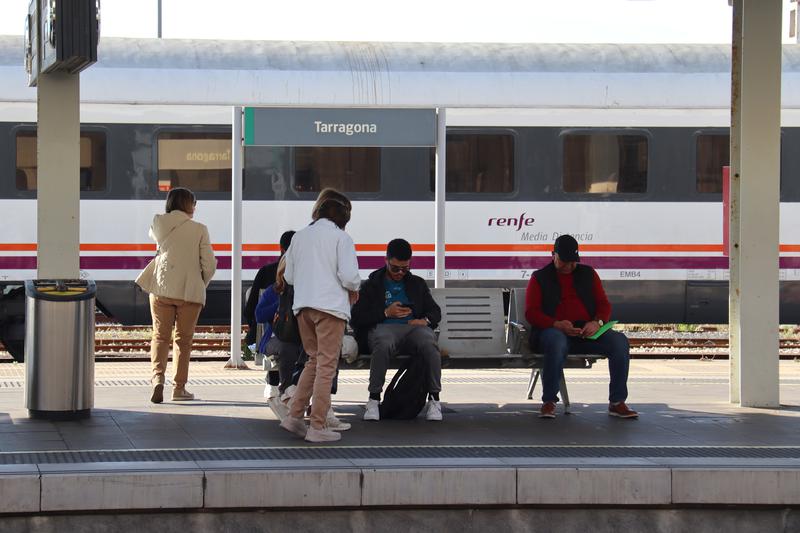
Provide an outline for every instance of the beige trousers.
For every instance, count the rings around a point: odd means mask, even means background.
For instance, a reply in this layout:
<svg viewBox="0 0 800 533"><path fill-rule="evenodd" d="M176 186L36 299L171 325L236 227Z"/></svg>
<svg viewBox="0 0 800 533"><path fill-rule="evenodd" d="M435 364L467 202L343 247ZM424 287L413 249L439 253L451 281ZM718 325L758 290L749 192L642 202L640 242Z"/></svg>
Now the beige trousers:
<svg viewBox="0 0 800 533"><path fill-rule="evenodd" d="M345 328L345 321L327 313L310 308L304 308L297 316L302 344L308 357L291 402L290 415L296 418L302 418L311 398L313 399L310 421L311 426L316 429L322 429L325 425L326 416L331 404L331 386L336 370Z"/></svg>
<svg viewBox="0 0 800 533"><path fill-rule="evenodd" d="M173 383L175 388L184 388L188 379L188 369L192 345L193 334L202 308L202 304L164 297L160 297L150 294L149 298L153 327L151 343L152 383L164 385L165 379L165 374L170 347L173 342L173 327L175 331L173 357L175 372Z"/></svg>

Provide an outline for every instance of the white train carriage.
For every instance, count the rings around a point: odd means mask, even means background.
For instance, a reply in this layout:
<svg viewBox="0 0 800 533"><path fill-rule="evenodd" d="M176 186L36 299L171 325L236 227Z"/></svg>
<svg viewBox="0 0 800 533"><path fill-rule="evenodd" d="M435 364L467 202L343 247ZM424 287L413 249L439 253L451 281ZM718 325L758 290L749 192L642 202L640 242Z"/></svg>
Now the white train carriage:
<svg viewBox="0 0 800 533"><path fill-rule="evenodd" d="M201 321L224 324L229 320L231 105L447 107L447 185L446 278L451 286L522 286L534 270L547 262L554 237L568 231L582 243L582 260L596 267L607 284L617 319L640 322L723 322L727 320L727 262L722 249L721 168L728 163L729 47L721 45L537 45L323 43L109 39L102 40L98 63L81 75L81 274L98 281L100 304L125 323L147 323L146 297L131 282L156 249L146 233L153 214L162 210L167 189L187 185L199 195L197 218L208 225L220 265ZM432 280L434 230L433 151L426 148L320 148L294 146L245 150L243 234L243 279L252 279L257 268L277 257L280 233L306 225L313 200L320 189L330 185L346 192L355 202L349 230L356 243L363 275L382 264L386 242L400 236L414 244L414 271ZM36 275L36 225L35 90L26 87L20 38L0 37L0 211L0 282L8 288ZM781 321L800 320L800 245L791 229L799 226L800 156L789 148L782 153L781 230ZM799 50L784 48L783 144L788 147L800 141Z"/></svg>

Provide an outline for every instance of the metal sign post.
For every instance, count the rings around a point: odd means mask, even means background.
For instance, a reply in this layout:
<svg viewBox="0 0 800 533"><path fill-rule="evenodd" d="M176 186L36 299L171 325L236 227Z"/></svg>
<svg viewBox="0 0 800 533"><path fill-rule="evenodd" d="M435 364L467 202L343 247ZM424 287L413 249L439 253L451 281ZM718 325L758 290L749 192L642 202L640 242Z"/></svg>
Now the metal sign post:
<svg viewBox="0 0 800 533"><path fill-rule="evenodd" d="M445 288L445 225L446 218L445 214L446 204L446 112L445 108L439 108L437 115L437 139L435 175L435 288Z"/></svg>
<svg viewBox="0 0 800 533"><path fill-rule="evenodd" d="M241 355L241 291L242 287L241 272L242 246L242 219L243 145L242 128L243 118L242 107L234 107L232 115L232 180L231 187L232 191L231 278L231 318L230 337L231 355L224 368L248 369Z"/></svg>

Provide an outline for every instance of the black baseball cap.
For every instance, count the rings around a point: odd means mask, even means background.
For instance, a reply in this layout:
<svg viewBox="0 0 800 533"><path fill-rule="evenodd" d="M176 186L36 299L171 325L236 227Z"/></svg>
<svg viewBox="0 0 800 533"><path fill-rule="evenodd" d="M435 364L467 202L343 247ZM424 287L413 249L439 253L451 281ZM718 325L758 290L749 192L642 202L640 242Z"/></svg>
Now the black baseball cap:
<svg viewBox="0 0 800 533"><path fill-rule="evenodd" d="M554 246L554 252L558 254L561 260L567 262L580 261L578 250L578 243L575 238L567 234L563 234L556 239Z"/></svg>

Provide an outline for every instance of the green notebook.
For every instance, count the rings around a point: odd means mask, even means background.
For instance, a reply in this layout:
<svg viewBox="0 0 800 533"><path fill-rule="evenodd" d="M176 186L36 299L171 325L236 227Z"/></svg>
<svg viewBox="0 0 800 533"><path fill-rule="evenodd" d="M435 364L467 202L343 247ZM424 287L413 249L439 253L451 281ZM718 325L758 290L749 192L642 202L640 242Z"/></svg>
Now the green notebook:
<svg viewBox="0 0 800 533"><path fill-rule="evenodd" d="M613 327L619 321L613 320L606 323L598 329L598 330L594 335L587 337L587 339L594 340L598 339L602 335L607 331Z"/></svg>

